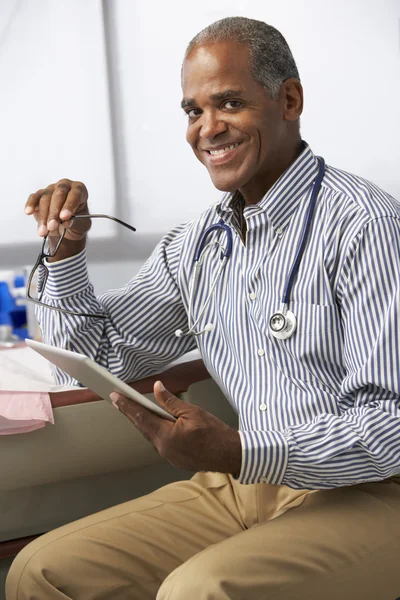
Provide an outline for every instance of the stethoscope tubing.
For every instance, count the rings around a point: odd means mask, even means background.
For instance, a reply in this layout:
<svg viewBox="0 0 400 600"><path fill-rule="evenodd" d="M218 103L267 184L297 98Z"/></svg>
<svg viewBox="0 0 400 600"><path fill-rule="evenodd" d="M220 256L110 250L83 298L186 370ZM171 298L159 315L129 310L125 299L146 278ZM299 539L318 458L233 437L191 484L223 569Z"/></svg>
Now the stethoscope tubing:
<svg viewBox="0 0 400 600"><path fill-rule="evenodd" d="M227 236L227 240L226 247L223 251L223 257L227 258L231 255L232 251L232 233L230 228L221 218L219 222L210 226L206 229L200 239L195 252L194 259L195 265L199 262L201 255L207 241L207 238L211 232L220 229L224 230Z"/></svg>
<svg viewBox="0 0 400 600"><path fill-rule="evenodd" d="M316 202L321 186L325 171L325 160L321 157L317 157L319 164L319 168L317 176L313 186L312 196L311 197L301 235L301 241L298 248L295 259L294 261L286 283L282 299L282 305L289 305L290 296L294 281L299 269L300 262L302 258L305 248L309 232L310 232L313 215Z"/></svg>

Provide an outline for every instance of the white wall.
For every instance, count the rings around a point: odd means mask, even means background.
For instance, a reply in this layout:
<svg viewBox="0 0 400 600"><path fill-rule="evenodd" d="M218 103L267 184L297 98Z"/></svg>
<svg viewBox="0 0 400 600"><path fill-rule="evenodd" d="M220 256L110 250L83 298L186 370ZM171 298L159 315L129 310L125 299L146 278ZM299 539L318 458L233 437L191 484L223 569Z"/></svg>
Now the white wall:
<svg viewBox="0 0 400 600"><path fill-rule="evenodd" d="M117 43L123 112L124 142L129 162L129 175L126 183L134 221L142 231L164 231L181 219L193 218L220 195L213 188L204 167L197 162L184 139L186 120L181 111L180 67L183 53L188 42L199 30L216 19L231 15L243 15L267 21L282 31L293 51L305 89L305 108L302 123L302 135L312 146L315 152L324 156L328 162L369 178L400 197L400 180L398 173L400 126L396 106L400 97L399 2L392 0L337 0L328 3L317 0L287 0L283 2L268 0L205 0L192 6L183 1L161 2L157 0L138 1L118 0L111 3L118 32Z"/></svg>
<svg viewBox="0 0 400 600"><path fill-rule="evenodd" d="M114 68L120 81L115 88L120 109L118 120L119 143L123 146L126 170L123 191L126 214L140 231L163 233L178 222L196 217L200 211L219 197L219 192L214 189L203 166L197 162L185 140L186 120L181 111L180 66L187 43L199 30L215 20L226 16L241 15L264 20L282 31L293 51L305 90L305 107L302 119L302 134L316 153L324 156L328 163L351 171L372 180L400 199L400 178L398 174L400 155L400 121L397 110L400 93L400 2L396 0L336 0L332 2L287 0L283 3L270 0L205 0L190 6L183 0L164 2L157 0L112 0L107 3L114 36ZM141 260L121 264L113 263L112 278L119 283L130 273L134 274L141 264ZM99 291L106 285L99 279L104 265L92 266L93 277Z"/></svg>
<svg viewBox="0 0 400 600"><path fill-rule="evenodd" d="M29 194L64 177L84 180L95 194L97 212L113 212L115 203L114 176L102 4L100 0L0 0L0 129L1 133L0 156L2 196L2 234L0 238L0 252L6 244L38 239L32 219L24 218L23 207ZM100 222L93 227L93 236L108 235L115 229L109 222Z"/></svg>
<svg viewBox="0 0 400 600"><path fill-rule="evenodd" d="M282 31L291 47L298 65L305 91L305 107L302 120L302 137L332 165L349 170L372 180L394 195L400 197L399 159L400 123L398 108L400 93L400 0L311 0L278 2L270 0L207 0L192 5L183 0L105 0L104 5L109 70L108 78L111 101L117 193L115 210L138 228L139 235L155 234L159 237L176 223L196 217L200 211L218 198L220 194L213 187L203 166L197 162L185 140L186 120L181 110L180 69L182 57L188 41L202 28L213 21L226 16L241 15L265 20ZM125 254L122 262L114 256L112 264L105 260L107 253L91 268L98 291L121 284L138 269L149 251L141 252L139 243L131 256ZM102 196L90 183L92 210L97 210ZM99 165L97 177L102 178L101 146L97 145L93 158ZM47 0L49 4L72 5L70 0ZM77 8L97 0L72 0ZM87 39L91 39L97 26L86 30ZM29 44L23 35L17 40L22 47ZM31 4L44 4L46 0L31 0ZM40 170L33 162L30 171ZM35 15L30 24L34 30ZM21 0L23 5L29 4L29 0Z"/></svg>

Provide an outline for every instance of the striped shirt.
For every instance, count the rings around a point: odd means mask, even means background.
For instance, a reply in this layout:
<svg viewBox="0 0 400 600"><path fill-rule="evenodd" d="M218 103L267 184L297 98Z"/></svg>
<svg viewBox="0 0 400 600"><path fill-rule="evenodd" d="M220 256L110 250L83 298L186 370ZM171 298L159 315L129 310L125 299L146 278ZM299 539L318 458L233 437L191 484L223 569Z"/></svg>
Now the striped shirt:
<svg viewBox="0 0 400 600"><path fill-rule="evenodd" d="M318 166L317 159L306 144L302 153L279 178L258 204L242 207L240 193L227 193L197 220L177 227L162 239L138 274L125 286L96 297L87 274L85 252L51 265L44 302L83 312L106 312L106 320L69 316L42 308L37 311L45 342L86 354L124 380L146 377L197 346L209 372L238 413L242 451L241 484L267 482L296 488L323 489L384 479L400 473L400 204L372 183L327 165L314 212L309 237L292 290L288 307L297 317L297 329L293 336L283 341L270 336L269 318L280 306L285 284L297 250ZM232 229L233 250L196 330L202 330L210 321L215 328L197 337L176 338L176 329L187 330L190 289L195 249L204 229L222 219ZM212 232L192 302L192 318L197 319L213 283L220 259L220 247L213 242L224 244L224 233ZM241 218L247 223L246 244L241 237ZM64 373L56 371L59 383L72 383Z"/></svg>

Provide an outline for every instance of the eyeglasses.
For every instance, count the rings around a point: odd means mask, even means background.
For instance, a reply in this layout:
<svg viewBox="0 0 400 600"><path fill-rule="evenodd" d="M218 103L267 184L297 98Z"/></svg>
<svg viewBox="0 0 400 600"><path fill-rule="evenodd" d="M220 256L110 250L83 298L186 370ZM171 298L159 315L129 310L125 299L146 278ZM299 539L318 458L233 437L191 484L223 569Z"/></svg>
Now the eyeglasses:
<svg viewBox="0 0 400 600"><path fill-rule="evenodd" d="M67 229L65 227L60 237L54 250L50 252L47 236L44 238L41 251L29 276L26 289L26 296L29 301L38 305L63 313L76 316L80 316L104 319L107 315L103 314L87 313L81 313L47 304L41 301L45 288L49 273L48 269L44 261L47 258L51 258L55 256L64 238ZM134 227L115 217L102 214L91 214L89 215L73 215L70 220L85 218L102 218L112 220L134 232L137 230ZM34 283L37 276L37 284ZM35 298L32 294L36 294ZM64 222L60 221L61 225Z"/></svg>

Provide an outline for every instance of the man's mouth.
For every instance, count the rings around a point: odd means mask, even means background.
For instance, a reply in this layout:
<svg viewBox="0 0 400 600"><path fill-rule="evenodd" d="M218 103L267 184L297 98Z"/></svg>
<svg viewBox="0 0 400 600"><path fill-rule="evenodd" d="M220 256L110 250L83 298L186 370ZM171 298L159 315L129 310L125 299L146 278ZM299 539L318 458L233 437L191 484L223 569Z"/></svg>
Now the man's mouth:
<svg viewBox="0 0 400 600"><path fill-rule="evenodd" d="M214 149L207 150L207 151L210 155L215 156L223 154L238 147L238 146L242 144L242 142L237 142L232 144L225 147L213 150Z"/></svg>
<svg viewBox="0 0 400 600"><path fill-rule="evenodd" d="M224 165L235 159L238 152L241 151L237 149L243 144L243 141L239 141L223 146L222 145L218 148L212 149L214 148L205 149L206 157L205 163L209 165L215 167L220 165Z"/></svg>

